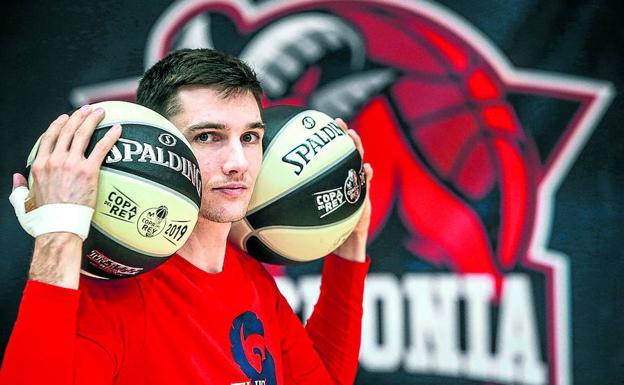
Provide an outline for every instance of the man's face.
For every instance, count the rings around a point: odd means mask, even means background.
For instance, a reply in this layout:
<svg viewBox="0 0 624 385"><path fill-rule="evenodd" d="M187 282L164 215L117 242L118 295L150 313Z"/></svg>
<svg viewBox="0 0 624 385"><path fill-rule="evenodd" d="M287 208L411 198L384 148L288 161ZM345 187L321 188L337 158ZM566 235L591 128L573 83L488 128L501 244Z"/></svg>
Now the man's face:
<svg viewBox="0 0 624 385"><path fill-rule="evenodd" d="M200 213L203 218L216 222L234 222L244 217L262 161L262 139L264 129L258 104L251 93L232 96L225 99L216 91L205 86L184 86L178 90L177 96L182 111L168 118L182 133L192 145L200 166L203 186L202 190L203 194Z"/></svg>

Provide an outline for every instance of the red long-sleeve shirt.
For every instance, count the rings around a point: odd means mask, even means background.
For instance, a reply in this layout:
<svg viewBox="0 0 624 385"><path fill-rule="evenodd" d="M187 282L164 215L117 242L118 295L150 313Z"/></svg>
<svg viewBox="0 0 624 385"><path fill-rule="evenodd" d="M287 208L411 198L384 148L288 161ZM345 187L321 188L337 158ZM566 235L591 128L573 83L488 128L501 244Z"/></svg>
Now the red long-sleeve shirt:
<svg viewBox="0 0 624 385"><path fill-rule="evenodd" d="M353 263L332 255L327 257L324 266L320 297L305 329L278 290L273 279L258 262L228 246L222 273L208 274L177 255L153 271L132 278L103 282L81 277L79 290L67 289L34 281L27 282L16 323L7 348L0 376L0 385L24 384L151 384L224 384L272 385L277 384L353 384L357 366L361 327L363 284L369 263Z"/></svg>

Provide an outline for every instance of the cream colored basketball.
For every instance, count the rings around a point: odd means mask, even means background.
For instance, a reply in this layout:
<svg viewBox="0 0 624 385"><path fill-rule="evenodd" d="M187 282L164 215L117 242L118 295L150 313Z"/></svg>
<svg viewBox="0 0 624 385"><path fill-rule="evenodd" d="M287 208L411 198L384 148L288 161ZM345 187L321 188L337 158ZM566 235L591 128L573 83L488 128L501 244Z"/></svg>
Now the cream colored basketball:
<svg viewBox="0 0 624 385"><path fill-rule="evenodd" d="M332 118L321 112L301 107L279 106L266 109L262 115L267 128L263 142L264 156L262 168L259 174L245 219L234 224L229 236L231 241L250 254L263 262L278 263L304 262L320 258L337 248L349 235L361 216L366 189L361 157L350 137L336 124Z"/></svg>
<svg viewBox="0 0 624 385"><path fill-rule="evenodd" d="M85 275L101 278L123 278L151 270L163 262L180 248L189 237L197 220L201 198L201 179L198 165L189 143L173 124L157 113L145 107L131 103L115 101L92 104L93 108L103 107L106 116L97 127L86 151L87 155L113 124L120 123L123 129L121 137L109 153L101 167L96 207L89 236L84 244L82 270ZM33 161L38 147L38 142L29 155L28 166Z"/></svg>

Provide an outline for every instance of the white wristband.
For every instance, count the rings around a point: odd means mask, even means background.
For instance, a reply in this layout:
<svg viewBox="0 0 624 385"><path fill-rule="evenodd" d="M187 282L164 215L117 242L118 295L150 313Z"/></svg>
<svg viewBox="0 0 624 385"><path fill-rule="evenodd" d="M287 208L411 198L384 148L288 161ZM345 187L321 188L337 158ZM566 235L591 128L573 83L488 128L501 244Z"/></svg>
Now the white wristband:
<svg viewBox="0 0 624 385"><path fill-rule="evenodd" d="M46 204L25 214L24 203L30 191L26 187L22 186L15 189L10 196L9 199L15 210L16 215L20 224L28 234L34 237L44 234L56 232L68 232L73 233L81 237L83 241L87 238L94 210L87 206L65 203Z"/></svg>

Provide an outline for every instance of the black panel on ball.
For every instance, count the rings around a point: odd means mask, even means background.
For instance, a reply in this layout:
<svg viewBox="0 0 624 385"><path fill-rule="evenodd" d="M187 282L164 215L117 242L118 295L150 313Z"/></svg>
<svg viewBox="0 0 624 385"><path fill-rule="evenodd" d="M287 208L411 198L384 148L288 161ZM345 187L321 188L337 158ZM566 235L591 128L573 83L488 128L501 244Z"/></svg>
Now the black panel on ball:
<svg viewBox="0 0 624 385"><path fill-rule="evenodd" d="M83 244L83 248L82 269L87 272L101 277L112 278L123 278L146 272L155 268L166 261L170 257L152 257L136 252L125 247L116 242L99 231L95 227L91 226L88 237ZM111 272L106 271L101 268L95 266L94 258L102 265L107 267ZM94 250L99 251L103 256L98 255L90 257L87 255ZM118 274L112 273L113 270L121 271L128 274ZM133 268L143 268L139 271L133 273Z"/></svg>
<svg viewBox="0 0 624 385"><path fill-rule="evenodd" d="M289 120L299 113L307 110L310 108L295 106L275 106L267 108L262 111L262 118L266 125L265 132L263 138L262 144L264 152L266 153L267 148L276 136L282 129Z"/></svg>
<svg viewBox="0 0 624 385"><path fill-rule="evenodd" d="M182 141L160 128L143 124L122 124L123 128L121 139L127 140L139 143L150 159L144 158L141 162L141 155L133 155L126 159L110 161L115 155L112 149L102 166L139 176L169 188L189 198L199 207L201 200L201 177L198 163L191 149ZM112 126L97 128L91 139L85 154L90 154L96 144ZM125 156L126 147L129 151L135 148L138 152L137 145L130 142L123 143L118 141L115 145L119 151L118 155ZM161 143L158 138L164 134L177 139L174 144L168 146ZM196 170L189 180L190 173L183 174L184 170ZM179 165L182 170L175 170L170 163L175 163L175 167ZM146 145L150 146L153 151L149 152ZM190 167L186 160L195 165ZM190 181L195 177L195 185Z"/></svg>
<svg viewBox="0 0 624 385"><path fill-rule="evenodd" d="M252 256L256 259L260 261L265 263L278 264L282 265L289 264L289 265L301 263L301 262L294 261L286 258L278 253L274 251L264 244L255 236L251 236L246 243L247 253Z"/></svg>
<svg viewBox="0 0 624 385"><path fill-rule="evenodd" d="M362 165L361 157L356 149L330 169L323 171L309 181L290 191L284 196L257 211L247 215L247 220L255 230L270 226L318 226L327 225L338 222L353 215L363 204L366 192L365 178L360 178L360 172ZM350 170L355 170L361 190L358 198L351 204L345 197L345 183Z"/></svg>

